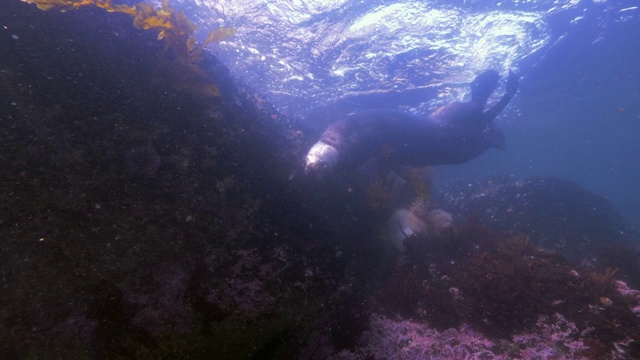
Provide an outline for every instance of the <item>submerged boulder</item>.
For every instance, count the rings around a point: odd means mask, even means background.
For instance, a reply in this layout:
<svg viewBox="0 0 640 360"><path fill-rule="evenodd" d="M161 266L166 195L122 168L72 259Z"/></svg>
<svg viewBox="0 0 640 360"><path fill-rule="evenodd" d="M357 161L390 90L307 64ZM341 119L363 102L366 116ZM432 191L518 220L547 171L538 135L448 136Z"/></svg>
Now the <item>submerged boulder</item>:
<svg viewBox="0 0 640 360"><path fill-rule="evenodd" d="M521 233L529 237L534 245L560 252L570 257L581 257L605 246L614 245L638 245L637 233L627 224L620 213L610 201L573 182L559 178L538 176L520 180L513 177L503 176L485 178L471 182L453 184L445 187L434 199L437 206L452 214L457 222L473 218L497 231L503 231L516 234Z"/></svg>

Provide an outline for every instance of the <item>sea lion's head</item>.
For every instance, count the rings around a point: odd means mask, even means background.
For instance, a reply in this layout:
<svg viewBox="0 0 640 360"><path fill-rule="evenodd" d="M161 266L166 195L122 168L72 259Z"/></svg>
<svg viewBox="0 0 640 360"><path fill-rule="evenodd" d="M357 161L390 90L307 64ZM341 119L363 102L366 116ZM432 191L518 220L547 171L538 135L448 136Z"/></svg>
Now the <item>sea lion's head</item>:
<svg viewBox="0 0 640 360"><path fill-rule="evenodd" d="M476 77L473 81L471 85L472 101L484 107L489 97L493 91L497 88L499 80L499 75L496 71L492 70L487 70L482 73Z"/></svg>
<svg viewBox="0 0 640 360"><path fill-rule="evenodd" d="M338 150L333 146L320 141L319 141L310 149L306 157L305 172L307 174L321 175L334 168L338 165L339 154Z"/></svg>

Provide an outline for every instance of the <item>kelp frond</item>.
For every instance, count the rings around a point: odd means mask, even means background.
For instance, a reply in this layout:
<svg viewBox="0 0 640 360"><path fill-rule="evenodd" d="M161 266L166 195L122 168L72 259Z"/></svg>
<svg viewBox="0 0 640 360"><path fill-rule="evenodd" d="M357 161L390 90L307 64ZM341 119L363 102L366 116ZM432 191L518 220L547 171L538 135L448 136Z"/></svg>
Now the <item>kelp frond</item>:
<svg viewBox="0 0 640 360"><path fill-rule="evenodd" d="M607 286L611 285L614 279L615 274L619 271L615 268L607 268L603 273L591 272L589 274L591 279L598 289L603 289Z"/></svg>
<svg viewBox="0 0 640 360"><path fill-rule="evenodd" d="M81 7L92 5L110 12L124 13L134 17L133 24L137 29L154 29L158 31L158 40L165 40L167 45L163 58L164 68L177 67L188 73L181 79L173 79L175 71L166 74L171 82L180 84L181 90L205 96L219 95L218 88L206 81L206 74L199 65L203 48L211 43L221 41L235 34L236 30L232 28L219 28L210 32L204 42L198 46L193 38L195 27L183 12L174 10L167 0L162 0L160 9L149 4L142 2L137 5L114 4L112 0L21 0L24 2L35 5L42 10L56 9L64 12L70 9L77 9Z"/></svg>
<svg viewBox="0 0 640 360"><path fill-rule="evenodd" d="M57 9L63 12L69 9L76 9L88 5L94 5L100 8L102 8L110 12L120 12L127 13L131 15L135 15L135 6L119 5L114 5L111 0L21 0L24 2L31 4L35 4L39 9L44 10Z"/></svg>
<svg viewBox="0 0 640 360"><path fill-rule="evenodd" d="M435 170L431 167L422 167L420 168L411 168L407 170L407 179L412 188L415 192L417 197L421 198L428 202L431 194L431 189L435 175Z"/></svg>
<svg viewBox="0 0 640 360"><path fill-rule="evenodd" d="M519 257L525 254L527 250L531 249L530 239L527 235L523 234L518 234L514 236L505 240L500 246L498 250L502 253L514 257Z"/></svg>

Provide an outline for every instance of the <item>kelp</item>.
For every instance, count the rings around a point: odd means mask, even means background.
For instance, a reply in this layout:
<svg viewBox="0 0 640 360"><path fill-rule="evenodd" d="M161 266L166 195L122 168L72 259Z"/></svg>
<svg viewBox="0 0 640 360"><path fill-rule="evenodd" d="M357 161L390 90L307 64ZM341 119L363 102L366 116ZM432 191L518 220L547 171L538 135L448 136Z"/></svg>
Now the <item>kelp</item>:
<svg viewBox="0 0 640 360"><path fill-rule="evenodd" d="M219 28L210 32L205 40L198 46L193 36L196 28L183 12L174 10L167 0L162 0L160 8L142 2L137 5L114 4L112 0L21 0L25 3L34 4L41 10L57 9L63 12L70 10L92 5L110 12L124 13L134 17L133 24L136 28L145 30L154 29L158 31L158 40L165 40L166 47L161 60L161 69L169 82L182 91L203 96L219 96L219 89L208 81L206 72L201 67L202 51L208 44L221 41L235 34L236 30L232 28Z"/></svg>

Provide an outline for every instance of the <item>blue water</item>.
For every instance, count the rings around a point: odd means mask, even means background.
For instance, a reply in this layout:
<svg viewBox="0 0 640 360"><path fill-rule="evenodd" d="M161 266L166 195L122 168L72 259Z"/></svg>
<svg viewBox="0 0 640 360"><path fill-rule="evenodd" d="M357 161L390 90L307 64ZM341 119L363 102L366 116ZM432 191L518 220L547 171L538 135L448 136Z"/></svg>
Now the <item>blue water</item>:
<svg viewBox="0 0 640 360"><path fill-rule="evenodd" d="M468 82L482 70L493 67L504 75L511 68L521 76L520 92L496 123L506 131L508 144L506 151L493 150L464 165L438 168L440 183L500 174L524 177L535 175L559 176L576 182L612 200L636 228L640 227L640 145L637 139L640 128L640 4L637 0L473 1L364 1L180 0L175 4L197 23L201 36L218 25L238 28L237 36L211 47L231 69L235 77L248 84L285 114L303 120L311 131L321 131L326 124L349 112L374 107L383 107L427 115L437 106L467 96Z"/></svg>

